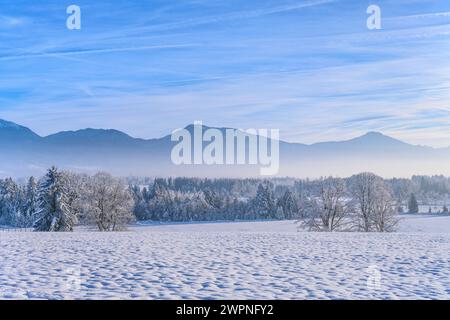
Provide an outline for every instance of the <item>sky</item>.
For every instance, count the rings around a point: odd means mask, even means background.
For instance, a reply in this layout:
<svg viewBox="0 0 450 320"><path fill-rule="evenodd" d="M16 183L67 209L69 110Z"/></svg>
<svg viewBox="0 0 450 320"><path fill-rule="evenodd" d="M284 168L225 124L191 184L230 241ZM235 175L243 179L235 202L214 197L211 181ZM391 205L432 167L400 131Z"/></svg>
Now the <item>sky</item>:
<svg viewBox="0 0 450 320"><path fill-rule="evenodd" d="M62 0L0 0L0 118L23 124L41 135L84 128L114 128L140 138L159 137L199 120L208 126L280 129L280 138L287 141L307 143L354 138L369 131L377 131L411 143L439 147L450 146L450 1L424 0L226 0L186 0L182 1L150 0L110 1ZM70 30L66 28L67 7L74 4L81 8L81 30ZM381 8L381 30L368 30L366 23L368 16L366 10L373 3Z"/></svg>

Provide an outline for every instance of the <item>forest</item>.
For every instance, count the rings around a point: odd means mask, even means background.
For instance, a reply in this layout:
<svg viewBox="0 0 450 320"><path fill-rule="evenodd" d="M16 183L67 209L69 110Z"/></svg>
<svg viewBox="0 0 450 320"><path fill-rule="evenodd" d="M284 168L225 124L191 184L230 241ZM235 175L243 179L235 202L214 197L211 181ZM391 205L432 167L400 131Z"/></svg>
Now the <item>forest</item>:
<svg viewBox="0 0 450 320"><path fill-rule="evenodd" d="M302 226L312 231L372 231L385 232L394 231L399 213L418 213L420 205L439 205L439 213L448 214L447 202L450 194L450 179L443 176L414 176L410 179L384 179L372 173L361 173L347 178L327 177L312 179L277 178L267 179L209 179L178 177L172 178L116 177L104 172L91 175L71 172L52 167L45 176L39 178L31 177L25 181L17 181L11 178L0 179L0 225L21 228L32 228L36 231L72 231L76 225L94 225L101 231L123 231L128 224L138 221L159 222L222 221L249 220L298 220Z"/></svg>

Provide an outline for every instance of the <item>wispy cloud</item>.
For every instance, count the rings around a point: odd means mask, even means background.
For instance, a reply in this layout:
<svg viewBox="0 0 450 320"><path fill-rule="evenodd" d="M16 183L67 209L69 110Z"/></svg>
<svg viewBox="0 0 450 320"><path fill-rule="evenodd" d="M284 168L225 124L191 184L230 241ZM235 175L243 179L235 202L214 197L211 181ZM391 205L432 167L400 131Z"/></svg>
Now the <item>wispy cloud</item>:
<svg viewBox="0 0 450 320"><path fill-rule="evenodd" d="M190 47L194 47L196 44L176 44L172 45L163 45L143 46L116 48L89 49L83 50L73 50L54 52L48 52L29 54L24 54L5 56L0 56L0 61L37 58L58 57L83 55L105 53L130 52L137 51L142 51L162 49L178 49Z"/></svg>
<svg viewBox="0 0 450 320"><path fill-rule="evenodd" d="M426 18L424 19L435 18L442 18L440 17L450 18L450 11L445 11L447 12L439 12L429 13L419 14L400 16L394 17L388 19L421 19Z"/></svg>
<svg viewBox="0 0 450 320"><path fill-rule="evenodd" d="M0 28L11 28L15 27L22 26L28 23L30 21L26 18L13 16L0 15Z"/></svg>
<svg viewBox="0 0 450 320"><path fill-rule="evenodd" d="M302 9L336 2L338 0L314 0L310 1L303 1L299 3L261 8L250 10L233 12L231 13L186 20L173 23L162 24L148 27L147 30L157 31L178 29L209 24L233 21L237 20L258 18L270 15Z"/></svg>
<svg viewBox="0 0 450 320"><path fill-rule="evenodd" d="M366 27L366 5L360 2L323 0L312 1L202 1L167 2L156 0L150 2L134 1L112 8L103 0L94 3L80 0L83 13L83 29L79 32L66 30L64 25L65 11L53 4L38 8L39 16L20 10L4 11L5 16L31 16L33 28L17 28L17 33L1 30L0 57L0 117L23 123L44 134L62 130L89 127L113 127L143 138L159 136L199 119L206 124L241 128L256 127L280 128L283 139L305 143L350 138L368 131L381 131L410 142L437 146L450 145L450 89L450 26L448 19L450 4L441 3L428 6L424 1L378 1L383 13L383 30L369 31Z"/></svg>

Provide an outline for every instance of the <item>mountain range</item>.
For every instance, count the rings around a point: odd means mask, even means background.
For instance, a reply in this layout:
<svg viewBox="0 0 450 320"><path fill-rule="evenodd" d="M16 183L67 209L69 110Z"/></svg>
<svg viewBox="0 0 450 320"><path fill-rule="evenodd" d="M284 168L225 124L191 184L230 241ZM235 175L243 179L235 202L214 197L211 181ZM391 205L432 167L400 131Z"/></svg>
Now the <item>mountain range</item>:
<svg viewBox="0 0 450 320"><path fill-rule="evenodd" d="M155 139L142 139L134 138L120 131L109 129L84 129L76 131L66 131L42 137L28 128L9 121L0 120L0 176L25 177L31 175L42 175L49 166L54 165L70 170L91 173L98 171L107 171L113 174L123 176L156 176L161 177L178 176L219 177L260 177L260 165L173 165L170 155L173 147L176 143L171 141L171 134ZM412 145L376 132L370 132L365 135L344 141L314 143L310 145L280 141L280 168L278 176L306 177L331 176L347 176L364 171L370 171L386 177L407 177L420 174L432 175L437 174L450 175L450 148L436 148ZM185 127L192 133L193 125ZM226 128L216 128L222 131Z"/></svg>

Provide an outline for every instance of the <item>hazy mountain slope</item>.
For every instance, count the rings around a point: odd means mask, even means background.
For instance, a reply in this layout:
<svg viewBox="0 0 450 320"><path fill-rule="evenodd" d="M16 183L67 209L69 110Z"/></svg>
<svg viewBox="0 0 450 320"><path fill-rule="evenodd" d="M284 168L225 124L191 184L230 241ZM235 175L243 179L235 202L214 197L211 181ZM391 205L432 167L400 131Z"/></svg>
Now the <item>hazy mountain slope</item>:
<svg viewBox="0 0 450 320"><path fill-rule="evenodd" d="M0 146L2 151L0 176L26 176L31 174L40 175L47 167L54 165L73 170L90 172L105 170L117 175L177 176L259 176L259 166L252 165L218 166L196 165L176 166L172 164L170 156L172 148L175 144L168 135L158 139L137 139L117 130L91 129L61 132L45 137L41 137L29 129L8 121L0 120ZM450 175L450 150L411 145L376 132L370 132L362 136L347 141L325 142L309 145L294 143L280 142L280 176L315 177L325 175L346 176L362 171L371 171L384 176L409 176L415 174L441 174ZM186 127L188 131L193 132L193 125ZM223 134L227 128L218 128Z"/></svg>
<svg viewBox="0 0 450 320"><path fill-rule="evenodd" d="M28 143L36 141L42 138L29 129L23 126L21 126L12 122L7 121L0 119L0 144L4 145L7 144L24 143Z"/></svg>

